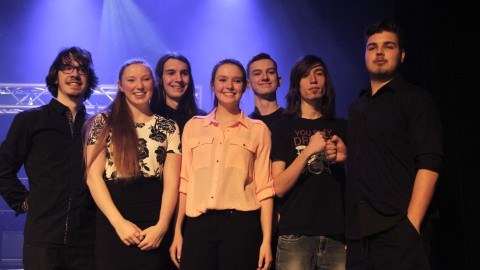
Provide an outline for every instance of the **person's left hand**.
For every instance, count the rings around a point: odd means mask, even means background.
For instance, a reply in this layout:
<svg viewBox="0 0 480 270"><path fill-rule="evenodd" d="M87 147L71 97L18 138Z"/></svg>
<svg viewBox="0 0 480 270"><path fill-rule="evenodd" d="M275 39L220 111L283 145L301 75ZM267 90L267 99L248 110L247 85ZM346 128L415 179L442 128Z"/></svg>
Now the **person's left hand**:
<svg viewBox="0 0 480 270"><path fill-rule="evenodd" d="M326 149L325 153L327 160L333 163L338 162L343 162L346 160L347 156L347 149L345 144L341 138L336 135L334 135L329 139L327 140Z"/></svg>
<svg viewBox="0 0 480 270"><path fill-rule="evenodd" d="M270 268L272 261L272 255L270 243L262 243L260 250L259 257L258 266L257 270L266 270Z"/></svg>
<svg viewBox="0 0 480 270"><path fill-rule="evenodd" d="M140 234L143 238L143 239L138 245L138 247L142 250L151 250L159 247L160 244L164 236L166 231L161 229L156 225L147 228L140 233Z"/></svg>

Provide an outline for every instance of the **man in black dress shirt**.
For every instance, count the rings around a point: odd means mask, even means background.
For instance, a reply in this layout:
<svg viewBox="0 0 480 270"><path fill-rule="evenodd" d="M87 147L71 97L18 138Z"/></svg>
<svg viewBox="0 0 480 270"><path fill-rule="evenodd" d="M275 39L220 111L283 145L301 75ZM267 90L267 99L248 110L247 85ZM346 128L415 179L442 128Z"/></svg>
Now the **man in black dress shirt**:
<svg viewBox="0 0 480 270"><path fill-rule="evenodd" d="M348 150L346 199L347 259L347 269L430 269L428 259L421 244L420 228L431 200L441 167L443 158L440 120L433 103L427 92L420 88L405 81L399 73L399 66L405 59L404 40L401 29L391 21L380 21L369 27L366 32L365 64L370 77L370 86L363 90L358 99L354 101L349 110Z"/></svg>
<svg viewBox="0 0 480 270"><path fill-rule="evenodd" d="M60 51L50 68L45 81L50 92L54 97L47 105L20 113L15 117L5 140L0 147L0 194L17 215L23 213L27 214L24 232L24 242L23 259L25 269L43 270L52 269L78 269L85 270L94 269L93 247L94 239L94 204L84 180L83 151L81 133L82 126L87 116L83 101L89 98L98 82L94 69L90 52L77 47L71 47ZM22 165L24 165L29 185L29 190L19 181L17 174Z"/></svg>

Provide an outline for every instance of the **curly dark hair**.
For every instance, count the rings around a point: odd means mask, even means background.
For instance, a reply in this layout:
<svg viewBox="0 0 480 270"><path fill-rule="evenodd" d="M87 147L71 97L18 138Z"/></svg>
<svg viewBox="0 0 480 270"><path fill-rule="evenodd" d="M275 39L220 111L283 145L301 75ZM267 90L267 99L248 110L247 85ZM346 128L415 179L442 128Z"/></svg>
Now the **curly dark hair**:
<svg viewBox="0 0 480 270"><path fill-rule="evenodd" d="M60 69L61 65L71 63L75 61L78 62L79 65L87 67L87 90L84 96L84 100L87 100L91 95L98 84L98 78L95 73L91 53L84 49L75 46L73 47L65 48L61 50L53 62L46 77L46 84L50 93L55 97L59 96L58 95L58 73Z"/></svg>

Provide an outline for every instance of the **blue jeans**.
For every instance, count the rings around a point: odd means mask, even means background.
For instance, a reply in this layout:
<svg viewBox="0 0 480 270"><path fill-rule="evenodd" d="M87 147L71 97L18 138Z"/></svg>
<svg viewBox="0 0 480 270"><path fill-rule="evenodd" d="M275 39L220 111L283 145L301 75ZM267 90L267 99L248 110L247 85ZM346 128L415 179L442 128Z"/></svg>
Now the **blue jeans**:
<svg viewBox="0 0 480 270"><path fill-rule="evenodd" d="M345 245L342 243L327 237L321 236L284 235L283 235L278 238L277 252L275 262L276 270L304 270L327 269L336 270L345 269L346 255Z"/></svg>

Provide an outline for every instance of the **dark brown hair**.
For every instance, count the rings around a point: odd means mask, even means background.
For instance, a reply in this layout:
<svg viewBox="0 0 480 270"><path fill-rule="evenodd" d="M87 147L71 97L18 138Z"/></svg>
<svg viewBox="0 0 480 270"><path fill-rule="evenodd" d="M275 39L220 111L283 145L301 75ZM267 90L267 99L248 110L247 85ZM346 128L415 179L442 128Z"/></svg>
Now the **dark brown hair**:
<svg viewBox="0 0 480 270"><path fill-rule="evenodd" d="M92 56L90 52L84 49L77 47L69 47L61 50L51 65L47 76L46 77L46 84L50 93L55 97L59 96L58 95L58 74L60 67L64 64L69 64L75 61L81 66L87 67L87 90L84 96L84 100L87 100L91 95L98 84L98 78L95 73L93 65Z"/></svg>
<svg viewBox="0 0 480 270"><path fill-rule="evenodd" d="M297 60L292 69L290 75L290 84L288 92L286 96L286 108L284 113L287 115L291 115L297 117L301 117L301 104L300 81L311 69L317 66L323 66L325 78L325 93L320 103L319 101L316 109L321 112L323 117L328 118L335 118L335 93L332 81L327 67L324 62L320 57L313 55L306 55Z"/></svg>
<svg viewBox="0 0 480 270"><path fill-rule="evenodd" d="M167 104L166 103L166 94L165 89L163 83L163 78L164 66L166 62L170 59L175 59L185 63L187 65L189 78L189 83L187 89L181 99L176 110L182 115L186 115L188 119L192 116L197 115L199 111L196 101L195 96L195 86L192 74L191 65L188 59L184 56L180 54L176 53L169 53L164 55L158 60L155 71L156 76L158 81L157 85L158 91L156 91L154 95L150 104L150 108L154 113L159 114L163 114L160 112L166 111Z"/></svg>
<svg viewBox="0 0 480 270"><path fill-rule="evenodd" d="M214 67L212 71L210 83L212 87L214 84L216 74L219 67L226 64L232 64L236 66L241 70L242 74L243 92L245 92L246 88L247 81L246 80L246 71L242 64L237 60L235 59L231 59L227 58L218 62ZM214 107L218 107L218 100L216 96L215 95L214 102Z"/></svg>

